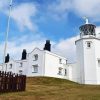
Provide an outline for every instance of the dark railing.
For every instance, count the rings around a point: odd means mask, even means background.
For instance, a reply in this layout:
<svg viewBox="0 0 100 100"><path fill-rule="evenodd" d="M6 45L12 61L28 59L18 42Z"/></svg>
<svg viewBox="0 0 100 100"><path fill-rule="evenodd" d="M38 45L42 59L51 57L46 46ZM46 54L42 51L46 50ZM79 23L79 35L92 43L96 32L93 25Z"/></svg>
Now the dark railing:
<svg viewBox="0 0 100 100"><path fill-rule="evenodd" d="M12 74L14 73L8 72L1 72L0 70L0 93L8 92L12 92L25 91L26 85L26 76L24 75Z"/></svg>

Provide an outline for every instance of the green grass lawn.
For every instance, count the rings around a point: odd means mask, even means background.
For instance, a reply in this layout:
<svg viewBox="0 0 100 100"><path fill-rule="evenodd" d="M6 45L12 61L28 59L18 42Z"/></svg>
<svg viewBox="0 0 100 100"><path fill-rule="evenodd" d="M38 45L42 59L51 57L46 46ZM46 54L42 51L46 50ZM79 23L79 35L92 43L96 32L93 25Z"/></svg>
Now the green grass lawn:
<svg viewBox="0 0 100 100"><path fill-rule="evenodd" d="M26 91L24 92L9 93L5 93L0 95L0 100L100 100L100 86L85 85L81 85L73 82L61 79L52 78L44 77L36 77L34 78L27 78L27 82Z"/></svg>

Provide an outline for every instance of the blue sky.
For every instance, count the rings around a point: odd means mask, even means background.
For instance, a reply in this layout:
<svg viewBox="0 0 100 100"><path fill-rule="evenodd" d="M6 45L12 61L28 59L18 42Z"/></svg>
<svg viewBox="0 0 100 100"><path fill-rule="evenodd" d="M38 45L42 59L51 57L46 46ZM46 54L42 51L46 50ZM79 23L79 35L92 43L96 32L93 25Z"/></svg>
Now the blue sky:
<svg viewBox="0 0 100 100"><path fill-rule="evenodd" d="M11 57L15 59L20 59L22 49L27 49L27 52L29 52L35 48L36 47L40 47L38 48L43 49L44 44L46 39L50 39L52 44L52 52L55 52L67 58L69 59L67 60L74 62L75 60L75 45L74 43L77 38L77 37L79 34L79 26L85 23L85 21L83 19L84 16L87 16L89 18L89 22L94 24L97 25L97 29L99 33L100 27L100 10L99 12L100 6L100 0L74 0L13 0L13 4L12 8L10 24L10 29L9 33L8 42L7 52L10 53ZM3 56L5 35L7 24L8 17L9 5L10 0L0 0L0 59L1 61L0 62L2 62Z"/></svg>

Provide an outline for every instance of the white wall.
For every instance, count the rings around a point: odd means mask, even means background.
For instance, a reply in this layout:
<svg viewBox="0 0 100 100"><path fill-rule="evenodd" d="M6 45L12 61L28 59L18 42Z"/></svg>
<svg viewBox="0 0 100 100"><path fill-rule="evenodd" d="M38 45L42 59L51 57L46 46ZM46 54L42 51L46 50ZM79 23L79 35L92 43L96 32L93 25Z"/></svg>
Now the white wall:
<svg viewBox="0 0 100 100"><path fill-rule="evenodd" d="M97 84L97 78L96 71L96 67L95 54L95 39L94 39L88 38L90 39L85 39L83 43L84 43L84 74L85 72L84 76L85 80L85 84ZM91 47L89 48L87 47L87 43L88 41L91 42Z"/></svg>
<svg viewBox="0 0 100 100"><path fill-rule="evenodd" d="M19 71L20 70L22 70L22 74L25 75L26 75L26 70L27 64L27 60L21 60L17 61L11 60L9 62L4 64L3 67L3 71L10 72L18 74L20 74ZM22 67L20 67L20 63L22 63ZM11 69L11 65L12 63L12 67Z"/></svg>
<svg viewBox="0 0 100 100"><path fill-rule="evenodd" d="M68 74L66 77L65 72L65 68L67 71L67 75L68 73L68 69L66 63L66 59L60 56L57 56L57 55L47 51L45 51L45 76L55 77L59 78L63 78L68 79ZM59 73L59 68L62 68L62 73L63 74L59 75L58 71ZM62 59L62 63L59 63L59 59Z"/></svg>
<svg viewBox="0 0 100 100"><path fill-rule="evenodd" d="M10 72L17 73L16 70L16 62L15 61L11 59L8 63L3 64L3 71ZM10 68L10 64L12 64L12 68Z"/></svg>
<svg viewBox="0 0 100 100"><path fill-rule="evenodd" d="M37 48L35 49L30 53L28 55L28 64L27 68L28 66L27 71L27 76L31 77L34 76L43 76L44 74L44 51L41 50ZM36 73L32 73L32 65L38 65L38 72ZM34 58L34 55L37 54L38 54L38 58L35 62Z"/></svg>
<svg viewBox="0 0 100 100"><path fill-rule="evenodd" d="M95 40L96 42L95 38L85 38L81 39L76 42L76 46L77 50L76 48L77 53L77 57L78 65L80 72L80 83L85 84L97 84L97 77L96 73L97 75L96 64L96 60L95 55L96 57L95 52ZM87 46L87 42L91 42L91 46L89 49Z"/></svg>
<svg viewBox="0 0 100 100"><path fill-rule="evenodd" d="M0 71L2 71L3 64L1 64L0 67Z"/></svg>
<svg viewBox="0 0 100 100"><path fill-rule="evenodd" d="M79 40L75 42L76 46L76 50L77 62L77 69L76 67L77 71L77 77L78 75L77 79L79 80L76 80L80 83L83 83L84 77L84 53L83 48L84 50L83 45L83 40Z"/></svg>
<svg viewBox="0 0 100 100"><path fill-rule="evenodd" d="M72 64L68 64L69 68L69 80L76 82L79 82L80 77L79 74L78 69L79 71L77 64L78 63L70 63Z"/></svg>
<svg viewBox="0 0 100 100"><path fill-rule="evenodd" d="M95 42L95 57L96 67L97 79L97 84L100 84L100 66L98 64L98 60L100 60L100 39L96 39Z"/></svg>
<svg viewBox="0 0 100 100"><path fill-rule="evenodd" d="M25 75L27 74L28 65L28 61L26 60L18 60L20 61L16 61L16 71L19 75L20 74L20 70L22 70L22 74ZM21 65L22 62L22 67Z"/></svg>

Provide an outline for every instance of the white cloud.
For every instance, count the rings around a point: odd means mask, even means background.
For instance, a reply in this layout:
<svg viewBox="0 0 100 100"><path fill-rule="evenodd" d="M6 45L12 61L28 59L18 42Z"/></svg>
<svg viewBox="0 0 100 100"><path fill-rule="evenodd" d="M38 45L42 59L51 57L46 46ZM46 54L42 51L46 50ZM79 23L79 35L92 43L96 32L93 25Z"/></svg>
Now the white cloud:
<svg viewBox="0 0 100 100"><path fill-rule="evenodd" d="M48 6L50 7L48 7L50 11L50 13L51 11L53 15L58 17L61 18L63 17L61 16L65 16L65 19L69 13L70 12L72 12L76 14L77 16L82 17L86 16L93 19L95 21L100 21L100 0L57 0L57 2L55 2L51 5Z"/></svg>
<svg viewBox="0 0 100 100"><path fill-rule="evenodd" d="M11 17L15 20L18 25L18 27L22 30L26 28L27 28L32 31L36 31L37 29L37 25L34 23L33 22L31 18L35 16L37 12L37 10L36 5L28 3L24 3L19 5L18 4L15 8L14 6L13 9L11 13Z"/></svg>
<svg viewBox="0 0 100 100"><path fill-rule="evenodd" d="M12 11L11 12L11 17L17 24L19 29L22 31L27 28L28 29L32 31L36 31L38 28L38 27L34 21L33 20L33 19L36 15L38 11L36 5L37 4L31 3L23 3L16 5L15 5L13 1ZM10 0L0 0L0 11L8 16Z"/></svg>
<svg viewBox="0 0 100 100"><path fill-rule="evenodd" d="M85 16L90 17L96 19L94 18L98 19L96 18L100 17L100 9L99 11L100 7L99 4L100 6L100 0L91 0L93 1L89 0L73 0L73 11L74 9L76 13L82 16ZM100 18L99 19L100 21Z"/></svg>
<svg viewBox="0 0 100 100"><path fill-rule="evenodd" d="M50 9L51 7L51 11L52 10L59 13L64 13L71 8L70 0L58 0L58 2L54 2L51 6ZM53 8L54 8L54 9L53 10Z"/></svg>
<svg viewBox="0 0 100 100"><path fill-rule="evenodd" d="M49 15L54 17L55 19L66 18L68 17L69 12L74 12L77 16L81 17L86 16L93 19L95 21L100 21L100 5L99 7L100 3L100 0L54 0L54 2L51 2L49 6L45 8L47 8L47 13L48 11ZM12 15L12 17L17 23L21 30L22 29L27 28L31 30L33 30L37 29L37 25L31 20L31 16L32 17L36 16L38 10L37 9L36 3L23 3L16 6L13 6ZM0 11L1 9L4 13L6 11L5 9L9 4L8 0L0 0Z"/></svg>
<svg viewBox="0 0 100 100"><path fill-rule="evenodd" d="M57 19L57 20L62 18L66 18L69 10L71 6L70 1L68 0L56 0L58 1L54 2L48 6L49 13L50 13L53 18Z"/></svg>

